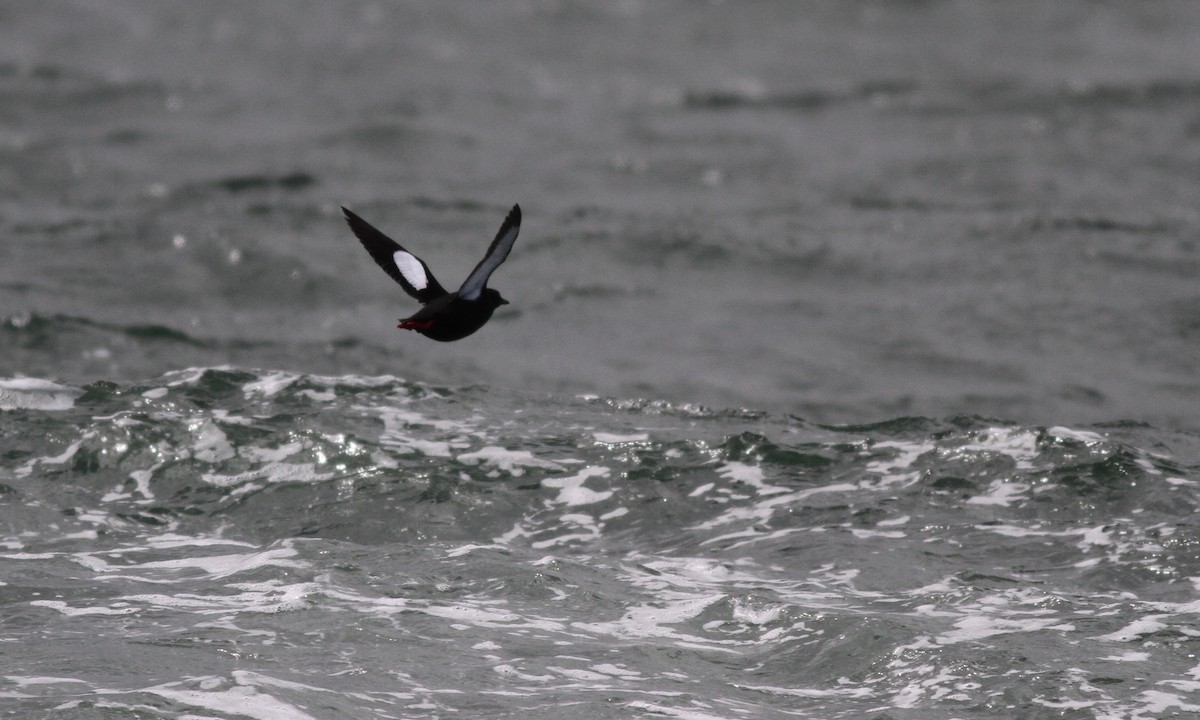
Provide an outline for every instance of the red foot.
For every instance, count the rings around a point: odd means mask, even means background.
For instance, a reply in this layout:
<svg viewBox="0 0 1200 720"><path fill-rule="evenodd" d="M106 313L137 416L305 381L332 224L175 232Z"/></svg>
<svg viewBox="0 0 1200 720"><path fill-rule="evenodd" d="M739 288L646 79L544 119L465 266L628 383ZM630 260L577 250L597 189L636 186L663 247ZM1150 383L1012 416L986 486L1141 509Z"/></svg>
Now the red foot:
<svg viewBox="0 0 1200 720"><path fill-rule="evenodd" d="M431 320L424 321L402 320L396 327L400 329L421 331L430 329L435 323Z"/></svg>

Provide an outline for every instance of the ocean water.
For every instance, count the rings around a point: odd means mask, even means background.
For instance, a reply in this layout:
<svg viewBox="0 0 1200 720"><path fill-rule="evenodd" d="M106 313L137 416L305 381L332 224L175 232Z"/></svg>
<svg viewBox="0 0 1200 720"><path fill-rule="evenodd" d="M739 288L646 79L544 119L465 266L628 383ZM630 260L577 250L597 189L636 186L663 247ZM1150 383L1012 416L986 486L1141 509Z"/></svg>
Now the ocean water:
<svg viewBox="0 0 1200 720"><path fill-rule="evenodd" d="M22 718L494 718L1092 718L1136 720L1200 715L1200 69L1200 7L1192 3L514 2L489 3L53 2L0 5L0 717ZM338 216L345 204L422 256L447 287L466 276L514 201L525 210L520 240L491 283L513 302L471 338L444 345L393 328L416 307L366 256Z"/></svg>

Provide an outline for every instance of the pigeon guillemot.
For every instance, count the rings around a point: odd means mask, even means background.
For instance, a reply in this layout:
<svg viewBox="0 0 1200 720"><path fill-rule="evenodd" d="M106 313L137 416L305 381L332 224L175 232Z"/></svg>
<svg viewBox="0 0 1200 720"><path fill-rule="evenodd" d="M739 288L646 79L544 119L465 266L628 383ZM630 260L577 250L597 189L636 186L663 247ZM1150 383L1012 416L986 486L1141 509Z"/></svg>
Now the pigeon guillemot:
<svg viewBox="0 0 1200 720"><path fill-rule="evenodd" d="M518 205L514 205L484 256L456 292L447 292L434 277L425 263L348 209L342 209L350 228L377 264L409 294L424 306L416 313L399 321L398 328L415 331L434 340L445 342L457 340L472 334L488 321L497 307L508 303L496 290L485 287L489 277L506 259L517 237L521 220L521 211Z"/></svg>

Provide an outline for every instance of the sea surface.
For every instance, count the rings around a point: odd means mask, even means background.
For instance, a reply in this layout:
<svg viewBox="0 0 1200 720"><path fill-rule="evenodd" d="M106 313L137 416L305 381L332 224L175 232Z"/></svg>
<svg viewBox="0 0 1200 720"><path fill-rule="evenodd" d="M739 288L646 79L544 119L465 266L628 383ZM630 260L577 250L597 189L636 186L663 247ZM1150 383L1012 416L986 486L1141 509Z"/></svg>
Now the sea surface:
<svg viewBox="0 0 1200 720"><path fill-rule="evenodd" d="M955 720L988 719L1139 720L1200 717L1200 3L1182 2L552 2L48 2L0 4L0 718L216 720L583 718ZM365 254L339 217L344 204L421 256L448 288L467 276L514 202L525 211L520 240L490 283L512 302L471 338L445 345L394 328L417 307Z"/></svg>

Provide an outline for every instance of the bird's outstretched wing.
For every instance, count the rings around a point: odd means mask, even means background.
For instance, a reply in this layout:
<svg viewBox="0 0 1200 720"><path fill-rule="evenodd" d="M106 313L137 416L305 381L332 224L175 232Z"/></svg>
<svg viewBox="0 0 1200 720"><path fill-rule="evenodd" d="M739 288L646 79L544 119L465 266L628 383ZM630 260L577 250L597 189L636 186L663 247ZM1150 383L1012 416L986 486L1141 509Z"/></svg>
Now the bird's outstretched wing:
<svg viewBox="0 0 1200 720"><path fill-rule="evenodd" d="M479 298L490 276L506 259L514 244L520 228L521 212L519 205L514 205L487 251L484 257L472 271L458 291L458 297L467 300L475 300Z"/></svg>
<svg viewBox="0 0 1200 720"><path fill-rule="evenodd" d="M351 211L342 207L345 218L350 228L377 264L411 296L423 304L447 294L446 290L441 286L424 262Z"/></svg>

